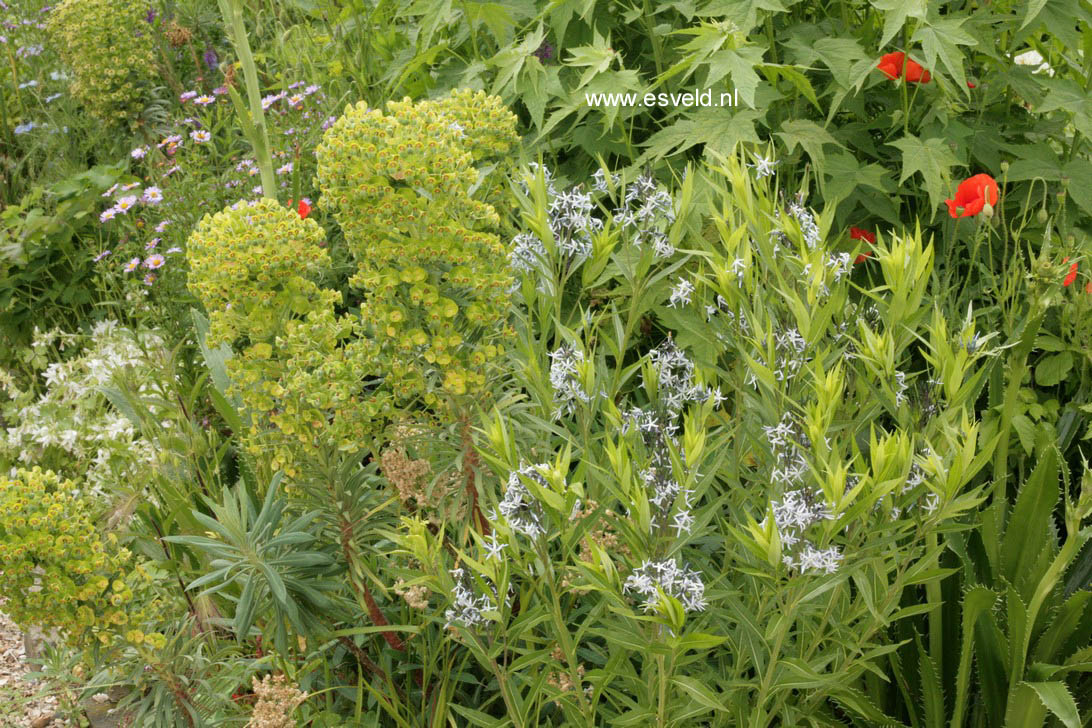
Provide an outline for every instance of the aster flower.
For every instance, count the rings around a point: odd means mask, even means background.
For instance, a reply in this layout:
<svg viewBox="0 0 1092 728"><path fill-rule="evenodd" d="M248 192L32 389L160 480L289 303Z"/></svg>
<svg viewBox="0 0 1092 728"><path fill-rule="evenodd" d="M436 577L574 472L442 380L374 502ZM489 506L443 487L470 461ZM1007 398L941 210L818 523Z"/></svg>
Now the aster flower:
<svg viewBox="0 0 1092 728"><path fill-rule="evenodd" d="M119 189L122 191L128 191L140 187L141 183L139 182L133 182L124 185Z"/></svg>
<svg viewBox="0 0 1092 728"><path fill-rule="evenodd" d="M149 149L145 146L141 146L133 149L130 154L133 159L141 159L145 157Z"/></svg>
<svg viewBox="0 0 1092 728"><path fill-rule="evenodd" d="M190 136L193 141L198 144L205 143L211 140L211 134L206 130L195 130L190 132Z"/></svg>
<svg viewBox="0 0 1092 728"><path fill-rule="evenodd" d="M173 247L166 250L165 253L166 254L182 253L182 249L178 247Z"/></svg>
<svg viewBox="0 0 1092 728"><path fill-rule="evenodd" d="M107 257L111 254L111 250L104 250L93 258L93 262L97 263Z"/></svg>
<svg viewBox="0 0 1092 728"><path fill-rule="evenodd" d="M156 248L159 242L161 242L161 238L157 237L152 239L146 244L145 249L150 250Z"/></svg>
<svg viewBox="0 0 1092 728"><path fill-rule="evenodd" d="M157 224L155 228L155 232L159 233L163 233L167 227L171 224L171 220L164 220Z"/></svg>
<svg viewBox="0 0 1092 728"><path fill-rule="evenodd" d="M133 272L135 270L140 266L142 261L139 257L135 257L128 262L125 266L124 271L127 273Z"/></svg>
<svg viewBox="0 0 1092 728"><path fill-rule="evenodd" d="M207 95L202 95L197 97L194 101L194 103L203 106L207 106L212 104L216 101L215 97Z"/></svg>
<svg viewBox="0 0 1092 728"><path fill-rule="evenodd" d="M288 98L289 105L295 108L299 106L303 101L305 97L300 94L294 94Z"/></svg>
<svg viewBox="0 0 1092 728"><path fill-rule="evenodd" d="M114 206L103 211L100 215L100 222L104 223L116 217L118 213L118 211Z"/></svg>
<svg viewBox="0 0 1092 728"><path fill-rule="evenodd" d="M165 262L165 258L161 255L155 254L148 257L144 262L145 267L152 270L157 269L163 266Z"/></svg>
<svg viewBox="0 0 1092 728"><path fill-rule="evenodd" d="M116 210L121 213L125 213L134 206L136 205L138 197L130 195L129 196L125 196L118 199L115 205Z"/></svg>
<svg viewBox="0 0 1092 728"><path fill-rule="evenodd" d="M149 286L153 284L156 279L155 274L149 273L144 276L143 281L144 285Z"/></svg>
<svg viewBox="0 0 1092 728"><path fill-rule="evenodd" d="M286 174L292 172L294 167L292 162L289 162L284 165L280 167L276 170L276 174L281 175Z"/></svg>
<svg viewBox="0 0 1092 728"><path fill-rule="evenodd" d="M142 201L148 204L154 205L157 204L163 200L163 196L161 190L155 186L151 186L144 190L142 197Z"/></svg>
<svg viewBox="0 0 1092 728"><path fill-rule="evenodd" d="M203 55L203 59L209 69L214 71L218 64L218 56L212 47L208 45Z"/></svg>
<svg viewBox="0 0 1092 728"><path fill-rule="evenodd" d="M305 95L311 95L320 90L320 86L316 84L308 85L304 90Z"/></svg>
<svg viewBox="0 0 1092 728"><path fill-rule="evenodd" d="M198 93L195 91L187 91L182 93L179 98L180 102L184 103L198 96Z"/></svg>

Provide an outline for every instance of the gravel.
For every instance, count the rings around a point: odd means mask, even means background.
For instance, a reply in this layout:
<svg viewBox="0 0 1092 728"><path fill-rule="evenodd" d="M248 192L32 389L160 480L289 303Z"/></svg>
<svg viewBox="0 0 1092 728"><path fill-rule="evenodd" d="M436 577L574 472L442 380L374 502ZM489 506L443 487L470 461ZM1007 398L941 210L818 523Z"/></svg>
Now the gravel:
<svg viewBox="0 0 1092 728"><path fill-rule="evenodd" d="M48 694L48 687L40 682L25 679L26 673L33 671L36 667L27 663L22 631L4 614L0 611L0 725L12 728L62 728L66 723L53 719L57 706L56 698Z"/></svg>

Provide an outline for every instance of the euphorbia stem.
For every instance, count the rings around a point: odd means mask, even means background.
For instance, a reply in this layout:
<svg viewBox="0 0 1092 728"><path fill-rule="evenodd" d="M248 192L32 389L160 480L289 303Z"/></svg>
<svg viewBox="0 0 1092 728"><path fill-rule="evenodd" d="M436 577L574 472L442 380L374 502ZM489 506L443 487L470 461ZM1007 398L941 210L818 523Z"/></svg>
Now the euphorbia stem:
<svg viewBox="0 0 1092 728"><path fill-rule="evenodd" d="M220 0L220 8L226 24L230 27L232 41L243 70L249 106L249 124L243 124L253 130L251 141L260 173L264 197L274 198L276 190L270 147L264 117L256 69L243 19L243 8L240 0Z"/></svg>

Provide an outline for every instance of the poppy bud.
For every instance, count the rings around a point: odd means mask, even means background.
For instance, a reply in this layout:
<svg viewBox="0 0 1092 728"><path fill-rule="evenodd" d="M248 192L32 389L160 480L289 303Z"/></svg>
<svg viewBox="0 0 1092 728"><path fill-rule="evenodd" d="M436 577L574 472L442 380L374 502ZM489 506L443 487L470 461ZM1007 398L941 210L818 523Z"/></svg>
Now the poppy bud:
<svg viewBox="0 0 1092 728"><path fill-rule="evenodd" d="M1040 209L1037 215L1038 223L1045 224L1048 218L1048 213L1045 207Z"/></svg>
<svg viewBox="0 0 1092 728"><path fill-rule="evenodd" d="M994 213L994 209L992 205L987 202L984 205L982 209L982 216L987 219L991 219Z"/></svg>
<svg viewBox="0 0 1092 728"><path fill-rule="evenodd" d="M1000 169L1002 173L1007 173L1008 170L1010 165L1007 161L1003 161L1000 165Z"/></svg>

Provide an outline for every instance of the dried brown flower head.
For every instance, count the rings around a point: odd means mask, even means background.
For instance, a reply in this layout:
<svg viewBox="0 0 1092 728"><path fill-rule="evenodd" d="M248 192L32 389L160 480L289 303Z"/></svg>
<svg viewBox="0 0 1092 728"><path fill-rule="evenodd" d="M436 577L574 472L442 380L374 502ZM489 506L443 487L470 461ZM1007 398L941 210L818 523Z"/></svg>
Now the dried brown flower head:
<svg viewBox="0 0 1092 728"><path fill-rule="evenodd" d="M171 46L177 48L187 44L192 38L192 31L172 20L166 29L165 34Z"/></svg>
<svg viewBox="0 0 1092 728"><path fill-rule="evenodd" d="M251 718L247 725L248 728L295 728L297 722L292 716L296 708L306 699L307 695L299 690L296 685L288 685L284 674L271 675L266 674L260 682L256 675L252 679L253 690L257 699Z"/></svg>

